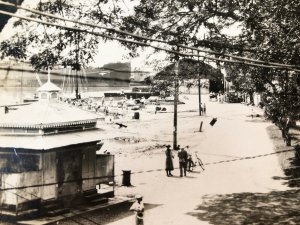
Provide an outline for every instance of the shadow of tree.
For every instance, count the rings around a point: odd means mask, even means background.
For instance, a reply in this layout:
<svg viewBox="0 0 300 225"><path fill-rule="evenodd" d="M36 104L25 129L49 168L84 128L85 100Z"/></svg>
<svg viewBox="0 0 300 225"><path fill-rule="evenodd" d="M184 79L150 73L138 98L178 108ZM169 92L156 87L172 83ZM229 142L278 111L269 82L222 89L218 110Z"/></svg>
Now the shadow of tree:
<svg viewBox="0 0 300 225"><path fill-rule="evenodd" d="M289 224L300 224L300 212L299 208L300 200L300 189L295 190L279 191L274 191L267 193L237 193L224 195L204 196L203 199L203 203L197 207L195 211L187 213L197 218L202 221L207 221L212 224L223 225L241 224L242 225L254 224L258 225L275 224L280 225ZM273 179L282 180L288 187L300 187L300 158L299 133L294 131L299 131L299 126L291 133L295 144L289 148L295 151L286 151L288 152L278 154L279 163L283 169L285 177L273 177ZM280 132L273 132L279 128L269 127L269 134L275 145L275 151L278 152L286 149L286 147L282 140Z"/></svg>
<svg viewBox="0 0 300 225"><path fill-rule="evenodd" d="M200 220L207 221L212 224L222 225L243 224L260 224L264 225L269 224L300 224L300 212L299 208L300 198L300 190L289 190L287 191L273 191L269 193L237 193L224 195L204 196L204 203L196 208L197 211L188 213L190 215L196 217Z"/></svg>
<svg viewBox="0 0 300 225"><path fill-rule="evenodd" d="M273 125L267 128L268 134L274 145L274 151L281 154L277 154L280 166L283 170L285 177L273 177L273 179L282 180L284 184L290 187L300 187L300 145L299 147L300 136L299 129L300 131L300 126L293 127L290 129L290 133L292 140L292 146L287 146L283 141L281 132L277 126ZM280 152L285 150L289 150L285 152Z"/></svg>
<svg viewBox="0 0 300 225"><path fill-rule="evenodd" d="M299 146L295 146L295 148L294 157L289 158L290 167L283 170L285 175L288 176L284 179L287 180L286 184L290 187L300 187L300 148Z"/></svg>
<svg viewBox="0 0 300 225"><path fill-rule="evenodd" d="M71 225L76 224L93 225L97 224L102 225L111 223L127 217L132 216L135 214L129 210L133 202L123 202L125 203L115 205L108 207L103 208L92 212L88 212L84 214L76 216L59 221L59 225ZM151 204L145 203L144 206L145 206L145 210L146 212L151 209L160 206L160 204ZM13 225L11 224L6 224L9 225ZM56 224L58 223L53 223Z"/></svg>
<svg viewBox="0 0 300 225"><path fill-rule="evenodd" d="M282 177L274 176L273 179L278 180L282 180L284 184L288 186L293 188L296 187L300 187L300 145L299 147L298 145L293 147L295 152L292 152L288 154L293 157L288 157L287 160L285 160L282 166L285 177ZM278 156L281 157L283 156Z"/></svg>

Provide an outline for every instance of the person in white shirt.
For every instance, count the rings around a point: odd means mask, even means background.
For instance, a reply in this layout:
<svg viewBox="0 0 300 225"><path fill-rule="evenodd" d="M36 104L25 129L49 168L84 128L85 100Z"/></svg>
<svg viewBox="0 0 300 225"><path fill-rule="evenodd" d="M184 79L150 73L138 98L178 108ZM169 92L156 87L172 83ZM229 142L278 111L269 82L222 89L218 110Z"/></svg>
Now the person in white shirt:
<svg viewBox="0 0 300 225"><path fill-rule="evenodd" d="M136 225L144 225L143 219L144 211L144 205L142 201L143 197L140 195L135 196L136 200L133 204L130 209L130 211L134 211L135 213L135 217Z"/></svg>

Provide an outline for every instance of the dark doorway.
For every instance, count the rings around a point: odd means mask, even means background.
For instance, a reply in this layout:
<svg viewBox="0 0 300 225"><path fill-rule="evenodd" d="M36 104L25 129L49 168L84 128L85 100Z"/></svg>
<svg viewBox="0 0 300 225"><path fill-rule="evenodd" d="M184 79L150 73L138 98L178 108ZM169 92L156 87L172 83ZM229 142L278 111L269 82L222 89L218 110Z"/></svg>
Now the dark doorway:
<svg viewBox="0 0 300 225"><path fill-rule="evenodd" d="M209 92L216 92L214 93L224 92L224 88L223 81L220 79L216 80L209 80Z"/></svg>

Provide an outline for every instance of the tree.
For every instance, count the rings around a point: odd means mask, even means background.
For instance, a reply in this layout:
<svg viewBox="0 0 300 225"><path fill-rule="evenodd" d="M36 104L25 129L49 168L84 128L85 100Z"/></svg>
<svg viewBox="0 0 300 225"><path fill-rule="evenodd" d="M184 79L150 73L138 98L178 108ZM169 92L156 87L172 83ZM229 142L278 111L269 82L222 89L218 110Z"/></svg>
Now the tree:
<svg viewBox="0 0 300 225"><path fill-rule="evenodd" d="M5 40L0 44L1 58L8 56L14 57L18 59L29 59L36 70L52 68L59 63L65 67L69 66L74 70L79 70L92 62L94 57L98 52L99 37L84 32L80 32L75 29L71 29L55 27L19 19L14 23L15 33L9 40ZM55 0L53 1L40 1L36 7L37 10L50 14L54 16L66 17L75 21L83 21L88 22L92 21L97 24L114 26L119 22L121 15L121 9L118 0L97 0L86 2L65 0L67 1ZM54 23L67 26L70 22L61 21L57 19L49 17L45 17L31 12L26 12L25 16L42 20L46 22ZM88 27L80 25L81 30ZM75 23L75 28L80 26ZM101 41L107 41L104 37Z"/></svg>
<svg viewBox="0 0 300 225"><path fill-rule="evenodd" d="M300 59L299 53L300 51L300 45L298 39L299 35L300 3L297 1L282 1L277 0L273 1L256 1L244 9L243 13L245 16L245 26L242 34L238 39L246 41L251 48L256 49L254 53L248 53L249 56L254 56L261 60L277 62L289 64L299 65ZM290 138L288 132L293 120L299 119L300 111L299 72L295 72L286 70L275 69L253 69L249 74L249 69L244 69L243 73L248 79L244 82L250 81L249 85L243 87L244 92L250 89L248 88L264 89L265 93L265 116L273 121L282 131L283 136L287 144L290 144Z"/></svg>
<svg viewBox="0 0 300 225"><path fill-rule="evenodd" d="M6 15L0 14L0 33L4 27L7 23L10 18L10 16ZM0 9L1 10L8 11L14 13L16 10L17 9L6 6L2 6L1 4ZM8 2L20 5L21 3L22 5L23 0L18 1L16 0L8 0Z"/></svg>
<svg viewBox="0 0 300 225"><path fill-rule="evenodd" d="M185 58L187 59L180 59L178 65L178 72L179 86L182 86L184 84L189 88L197 84L199 78L204 79L218 80L222 79L223 75L220 70L214 68L210 65L205 63L202 61L198 61L191 59ZM153 84L157 89L174 94L172 88L174 82L175 76L174 69L175 71L175 63L171 63L156 74L153 78Z"/></svg>
<svg viewBox="0 0 300 225"><path fill-rule="evenodd" d="M286 72L285 74L280 73L280 77L276 80L269 84L268 92L266 90L265 111L265 116L278 126L282 132L282 136L285 140L287 145L291 145L291 139L289 133L289 128L293 125L295 121L300 119L300 78L299 74L294 74L290 72Z"/></svg>
<svg viewBox="0 0 300 225"><path fill-rule="evenodd" d="M99 54L98 47L99 40L106 41L106 38L100 38L87 32L82 32L78 30L79 26L78 23L71 23L51 17L39 15L29 11L25 11L25 16L35 19L41 20L45 22L58 24L63 27L57 27L20 19L14 22L15 34L7 40L0 43L0 58L8 57L7 56L30 61L34 69L38 71L52 69L57 65L61 65L65 67L70 67L77 74L82 68L87 67L89 63L93 62L94 57ZM49 1L40 1L35 9L53 16L66 17L75 21L91 23L90 20L97 24L114 26L120 20L121 14L120 4L115 4L119 0L95 0L84 3L81 1L59 0ZM80 98L78 87L78 77L75 85L76 98ZM80 25L80 29L86 29L91 30L88 26ZM73 28L65 28L66 24Z"/></svg>
<svg viewBox="0 0 300 225"><path fill-rule="evenodd" d="M250 104L254 106L254 100L253 96L255 92L259 92L260 93L265 91L266 89L264 86L265 81L266 77L262 78L261 69L257 68L246 67L242 65L236 64L226 64L224 65L226 72L227 76L226 77L227 81L232 82L232 89L239 93L244 94L250 98Z"/></svg>
<svg viewBox="0 0 300 225"><path fill-rule="evenodd" d="M135 9L135 15L125 18L123 22L124 29L139 33L145 36L162 39L174 46L187 45L195 47L203 47L218 51L215 57L225 58L224 52L256 59L259 64L261 61L295 65L300 65L300 46L299 42L300 30L300 2L291 0L268 0L264 1L242 0L219 1L207 0L170 1L164 0L157 2L153 0L141 0L139 5ZM279 69L273 65L269 67L250 67L246 65L230 63L227 67L231 67L231 78L237 90L252 95L255 90L265 90L268 101L266 103L266 117L271 119L282 129L284 133L288 133L289 121L293 120L299 116L299 71L292 72L288 69ZM240 34L233 36L225 32L226 28L237 24L240 28Z"/></svg>
<svg viewBox="0 0 300 225"><path fill-rule="evenodd" d="M268 62L292 65L300 65L300 46L299 42L300 30L300 2L293 0L267 0L263 1L247 0L189 0L185 1L177 0L140 0L134 9L134 14L125 16L120 5L122 1L114 0L102 0L94 1L84 4L79 2L55 0L39 4L38 9L52 14L66 16L77 20L88 21L111 26L127 32L132 32L137 35L130 38L140 43L119 41L131 50L131 55L135 55L138 47L151 42L174 51L185 53L192 51L181 46L186 45L197 48L202 47L216 51L209 55L221 59L231 59L224 53L256 59L256 67L243 65L241 59L238 64L239 76L235 76L236 86L247 93L251 93L258 88L265 88L269 100L266 103L266 115L274 115L280 127L285 127L286 122L298 116L297 109L300 99L293 97L278 97L291 90L299 94L298 71L291 72L291 66L286 66L287 69L279 69L271 63L268 69ZM86 33L79 33L71 29L67 30L47 27L43 25L32 25L32 23L19 21L15 25L24 25L24 31L0 45L1 53L5 55L15 55L19 58L30 57L32 63L37 69L50 67L58 63L70 66L76 70L90 62L95 54L98 38ZM102 33L115 37L127 38L126 34L117 32L113 30L107 30ZM241 33L234 35L225 31L232 26L239 27ZM170 59L178 60L179 54L173 52L169 55ZM270 114L273 104L281 106L273 108L276 112ZM294 102L290 106L286 104L287 99ZM47 21L59 22L48 17ZM257 65L264 62L264 68ZM29 52L33 49L38 52ZM33 17L39 16L29 14ZM220 65L217 59L216 64ZM271 107L269 111L267 107Z"/></svg>

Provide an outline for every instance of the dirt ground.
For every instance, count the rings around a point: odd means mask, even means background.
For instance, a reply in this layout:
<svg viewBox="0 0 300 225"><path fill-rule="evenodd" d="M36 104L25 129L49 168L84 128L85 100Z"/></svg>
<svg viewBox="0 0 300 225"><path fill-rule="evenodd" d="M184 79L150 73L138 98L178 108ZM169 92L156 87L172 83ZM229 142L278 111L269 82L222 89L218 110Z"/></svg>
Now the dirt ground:
<svg viewBox="0 0 300 225"><path fill-rule="evenodd" d="M201 97L207 108L207 114L199 117L198 112L198 95L180 96L186 104L178 106L178 143L182 146L190 145L189 151L195 161L195 151L205 165L204 171L198 166L185 177L180 177L178 168L173 171L174 177L167 177L164 168L165 161L164 144L173 144L173 105L166 105L167 112L155 114L155 105L149 105L146 109L140 110L140 119L135 121L131 118L134 112L129 112L127 116L99 125L107 132L103 140L104 144L101 151L107 150L115 154L116 190L116 195L125 196L132 196L139 194L144 195L144 202L156 206L145 211L145 224L149 225L170 224L190 224L293 224L300 215L295 211L299 200L287 201L292 191L293 195L299 195L298 191L289 187L281 180L275 178L285 176L280 166L271 141L265 129L271 124L263 119L261 110L255 107L241 104L229 104L209 101L206 95ZM109 223L113 225L125 225L133 224L134 216L130 215ZM127 187L122 185L122 170L131 170L131 186ZM120 128L112 122L120 122L127 125L127 128ZM177 151L173 151L174 156L174 165L178 167ZM212 119L217 117L217 121L213 127L208 124ZM201 120L203 124L202 132L198 132ZM286 205L277 210L277 205ZM268 213L264 213L267 209Z"/></svg>
<svg viewBox="0 0 300 225"><path fill-rule="evenodd" d="M165 170L165 149L164 145L173 143L173 105L165 105L166 112L155 113L155 105L149 105L144 109L140 110L140 120L131 119L135 111L129 110L124 116L110 120L110 117L98 124L102 132L102 140L104 144L100 152L108 151L115 156L115 165L116 183L115 192L116 196L132 197L138 194L144 195L145 211L145 216L144 220L146 225L179 225L186 224L190 225L213 224L219 225L246 224L299 224L300 219L299 206L300 192L297 185L292 186L286 179L288 175L282 168L282 160L289 161L287 153L282 156L273 144L274 137L270 136L270 123L264 120L262 111L255 107L242 104L233 104L214 102L209 101L207 94L201 97L207 108L207 114L202 116L198 116L198 96L194 95L180 96L186 104L178 106L178 142L182 147L189 145L189 152L196 162L195 151L204 163L205 171L198 165L184 177L179 176L177 151L173 151L175 168L173 177L167 177ZM78 216L58 223L63 225L78 224L134 225L134 215L129 211L130 203L119 206ZM122 186L123 170L131 170L131 186ZM209 123L213 118L217 118L217 122L212 127ZM115 122L124 124L128 128L120 128ZM203 122L202 132L198 132L201 121Z"/></svg>

